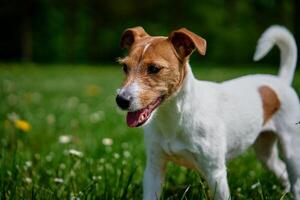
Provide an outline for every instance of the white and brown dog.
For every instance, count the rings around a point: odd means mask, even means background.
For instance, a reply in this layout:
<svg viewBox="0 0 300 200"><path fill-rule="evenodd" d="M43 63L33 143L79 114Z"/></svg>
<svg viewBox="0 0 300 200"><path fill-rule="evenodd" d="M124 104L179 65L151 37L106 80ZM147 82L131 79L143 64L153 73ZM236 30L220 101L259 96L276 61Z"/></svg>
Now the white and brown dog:
<svg viewBox="0 0 300 200"><path fill-rule="evenodd" d="M129 127L136 127L144 125L147 160L143 183L144 193L143 198L149 200L159 199L165 172L164 169L167 162L172 161L201 172L207 181L215 199L230 199L230 194L227 181L226 162L242 153L253 144L258 157L283 183L287 190L291 190L297 200L300 200L300 125L295 124L300 120L300 106L298 96L290 85L296 68L297 50L293 36L284 28L279 26L272 26L263 34L258 43L254 59L259 61L275 45L279 46L281 54L281 63L279 75L251 75L220 83L216 83L196 80L189 64L189 58L195 49L203 56L206 50L206 40L184 28L174 31L167 37L149 36L142 27L129 28L122 34L121 47L129 50L128 55L120 60L126 76L123 86L118 90L117 103L123 110L128 110L127 123ZM284 157L284 162L279 158L277 140L281 145Z"/></svg>

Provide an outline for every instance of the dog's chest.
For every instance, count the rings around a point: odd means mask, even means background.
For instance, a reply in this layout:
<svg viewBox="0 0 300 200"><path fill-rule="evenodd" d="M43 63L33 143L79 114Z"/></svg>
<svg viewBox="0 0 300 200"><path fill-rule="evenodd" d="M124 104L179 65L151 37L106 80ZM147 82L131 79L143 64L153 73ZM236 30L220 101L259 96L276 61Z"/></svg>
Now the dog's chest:
<svg viewBox="0 0 300 200"><path fill-rule="evenodd" d="M167 156L168 160L180 165L193 169L197 169L196 159L193 141L193 139L190 134L185 131L184 127L177 125L172 124L174 125L169 127L168 126L167 132L161 134L159 138L160 144L161 147ZM168 134L171 133L173 134Z"/></svg>
<svg viewBox="0 0 300 200"><path fill-rule="evenodd" d="M180 112L184 108L181 106L176 104L176 109L167 109L163 111L165 112L160 112L158 116L153 120L152 127L154 128L153 132L157 133L155 141L159 141L160 146L164 152L167 156L167 159L180 165L190 168L195 169L199 169L195 166L199 166L195 163L197 162L196 157L202 155L201 144L201 138L195 138L197 132L193 124L193 119L191 119L190 112ZM194 142L197 141L197 144ZM173 111L176 110L177 112Z"/></svg>
<svg viewBox="0 0 300 200"><path fill-rule="evenodd" d="M181 140L174 138L173 140L167 139L161 140L161 146L167 156L167 159L179 165L181 165L192 169L196 169L196 160L194 155L189 148L189 145L185 142Z"/></svg>

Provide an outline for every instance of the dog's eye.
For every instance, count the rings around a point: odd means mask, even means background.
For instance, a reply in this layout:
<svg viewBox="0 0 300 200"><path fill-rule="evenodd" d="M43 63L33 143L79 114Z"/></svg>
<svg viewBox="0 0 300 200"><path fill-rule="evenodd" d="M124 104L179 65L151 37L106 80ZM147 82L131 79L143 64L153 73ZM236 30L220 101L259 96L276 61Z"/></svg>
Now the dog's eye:
<svg viewBox="0 0 300 200"><path fill-rule="evenodd" d="M128 66L125 64L123 64L123 68L122 66L124 72L127 74L129 69L128 70Z"/></svg>
<svg viewBox="0 0 300 200"><path fill-rule="evenodd" d="M150 74L154 74L158 73L161 69L158 67L154 65L149 65L148 68L148 73Z"/></svg>

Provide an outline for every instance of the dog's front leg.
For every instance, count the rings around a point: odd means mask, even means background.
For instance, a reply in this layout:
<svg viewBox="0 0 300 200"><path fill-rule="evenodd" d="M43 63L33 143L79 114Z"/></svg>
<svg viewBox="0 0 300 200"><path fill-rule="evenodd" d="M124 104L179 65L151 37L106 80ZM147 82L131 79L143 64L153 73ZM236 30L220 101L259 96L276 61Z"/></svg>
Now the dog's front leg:
<svg viewBox="0 0 300 200"><path fill-rule="evenodd" d="M147 145L147 163L146 168L144 172L143 189L143 199L146 200L156 200L160 198L161 188L164 180L165 170L166 160L164 155L161 149L156 145Z"/></svg>
<svg viewBox="0 0 300 200"><path fill-rule="evenodd" d="M207 148L205 153L200 156L195 156L197 165L199 169L203 174L208 184L213 198L211 199L218 200L229 200L230 198L230 193L228 185L226 164L224 152L222 146L224 146L225 145L221 143L221 144L217 146L213 146L211 149Z"/></svg>
<svg viewBox="0 0 300 200"><path fill-rule="evenodd" d="M206 175L205 176L213 196L213 199L220 200L229 200L230 198L230 193L227 180L227 174L226 167L225 165L219 168L211 168L207 170L205 170Z"/></svg>

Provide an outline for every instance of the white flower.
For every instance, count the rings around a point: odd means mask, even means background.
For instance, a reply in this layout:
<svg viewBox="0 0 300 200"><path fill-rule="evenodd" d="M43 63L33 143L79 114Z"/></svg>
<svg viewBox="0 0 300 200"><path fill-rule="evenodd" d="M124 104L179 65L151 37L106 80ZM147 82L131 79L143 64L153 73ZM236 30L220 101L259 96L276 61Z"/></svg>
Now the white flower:
<svg viewBox="0 0 300 200"><path fill-rule="evenodd" d="M47 155L46 157L46 161L51 162L53 158L52 159L52 155Z"/></svg>
<svg viewBox="0 0 300 200"><path fill-rule="evenodd" d="M32 166L32 162L30 161L26 161L25 164L25 166L29 167L28 168Z"/></svg>
<svg viewBox="0 0 300 200"><path fill-rule="evenodd" d="M14 112L10 113L7 115L7 117L10 121L14 122L20 118L19 115Z"/></svg>
<svg viewBox="0 0 300 200"><path fill-rule="evenodd" d="M70 97L67 101L67 108L72 109L76 107L79 103L79 101L78 97L74 96L72 97Z"/></svg>
<svg viewBox="0 0 300 200"><path fill-rule="evenodd" d="M124 151L123 154L123 156L127 158L131 156L129 155L131 155L129 151Z"/></svg>
<svg viewBox="0 0 300 200"><path fill-rule="evenodd" d="M110 138L103 138L102 141L103 145L107 146L111 146L113 144L113 140Z"/></svg>
<svg viewBox="0 0 300 200"><path fill-rule="evenodd" d="M97 180L101 180L103 178L100 176L93 176L92 179L96 181Z"/></svg>
<svg viewBox="0 0 300 200"><path fill-rule="evenodd" d="M76 196L73 196L72 195L71 200L80 200L80 198Z"/></svg>
<svg viewBox="0 0 300 200"><path fill-rule="evenodd" d="M113 153L115 154L113 155L115 159L119 159L120 157L121 156L117 153Z"/></svg>
<svg viewBox="0 0 300 200"><path fill-rule="evenodd" d="M28 170L31 166L32 168L32 162L30 161L26 161L24 167L25 170Z"/></svg>
<svg viewBox="0 0 300 200"><path fill-rule="evenodd" d="M70 149L69 152L69 154L75 156L79 157L83 157L83 153L74 149Z"/></svg>
<svg viewBox="0 0 300 200"><path fill-rule="evenodd" d="M77 176L76 175L76 174L72 169L70 172L70 176L73 177Z"/></svg>
<svg viewBox="0 0 300 200"><path fill-rule="evenodd" d="M29 184L32 183L32 179L28 177L27 176L24 180L25 182Z"/></svg>
<svg viewBox="0 0 300 200"><path fill-rule="evenodd" d="M252 190L260 186L260 182L257 182L251 186L251 188Z"/></svg>
<svg viewBox="0 0 300 200"><path fill-rule="evenodd" d="M59 168L63 170L66 168L66 165L62 163L62 164L59 165Z"/></svg>
<svg viewBox="0 0 300 200"><path fill-rule="evenodd" d="M10 178L12 176L12 172L8 170L7 169L7 174Z"/></svg>
<svg viewBox="0 0 300 200"><path fill-rule="evenodd" d="M71 142L71 136L67 135L62 135L60 136L59 137L59 143L63 144L67 144L67 143Z"/></svg>
<svg viewBox="0 0 300 200"><path fill-rule="evenodd" d="M54 178L54 182L56 183L60 183L60 184L64 182L65 181L61 178Z"/></svg>
<svg viewBox="0 0 300 200"><path fill-rule="evenodd" d="M103 120L105 115L103 111L100 110L96 112L91 114L90 117L91 124L92 123L96 123Z"/></svg>

